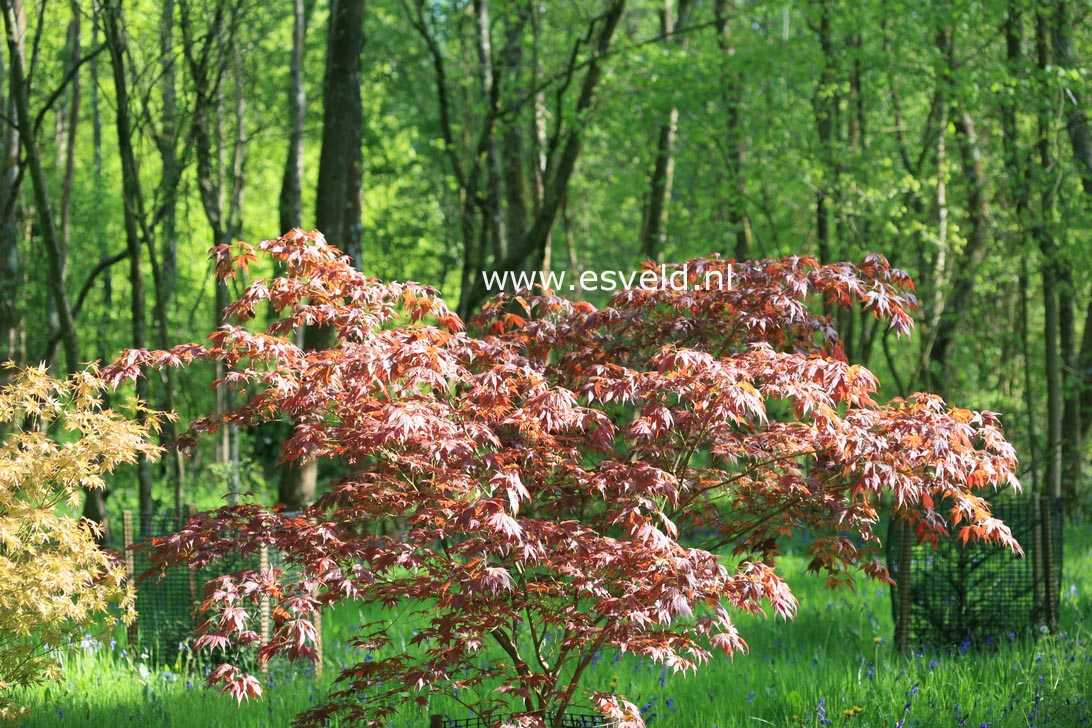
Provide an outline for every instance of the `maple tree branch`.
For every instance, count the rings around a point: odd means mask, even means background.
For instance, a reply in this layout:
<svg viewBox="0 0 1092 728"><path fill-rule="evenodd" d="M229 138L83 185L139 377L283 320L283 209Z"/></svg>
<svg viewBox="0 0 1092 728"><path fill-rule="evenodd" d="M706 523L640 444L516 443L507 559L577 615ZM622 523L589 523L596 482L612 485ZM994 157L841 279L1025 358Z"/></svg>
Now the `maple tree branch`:
<svg viewBox="0 0 1092 728"><path fill-rule="evenodd" d="M583 654L575 669L564 694L559 703L555 716L554 727L561 728L564 715L579 684L581 677L596 653L600 651L606 638L606 629L601 629L599 635L591 646Z"/></svg>
<svg viewBox="0 0 1092 728"><path fill-rule="evenodd" d="M818 449L810 449L786 454L755 463L749 468L703 488L696 489L691 492L691 497L671 511L672 520L695 502L698 497L712 490L724 487L754 473L761 468L781 462L809 455L817 454L822 451ZM714 500L719 496L715 496L709 500Z"/></svg>
<svg viewBox="0 0 1092 728"><path fill-rule="evenodd" d="M726 535L717 541L703 545L703 549L712 552L718 551L741 536L754 531L770 522L774 517L782 514L792 508L800 505L804 502L802 493L790 497L780 504L759 517L744 527L736 529L732 535ZM849 483L831 490L835 493L840 493L852 487Z"/></svg>
<svg viewBox="0 0 1092 728"><path fill-rule="evenodd" d="M700 443L703 443L711 425L714 413L711 409L697 436L690 443L689 447L684 450L680 455L673 467L673 473L678 479L683 471L689 468L689 464Z"/></svg>
<svg viewBox="0 0 1092 728"><path fill-rule="evenodd" d="M542 655L541 644L540 637L536 634L535 623L529 605L526 605L524 610L531 635L531 640L534 654L537 661L543 670L548 673L552 673L553 670ZM546 636L544 631L543 636Z"/></svg>
<svg viewBox="0 0 1092 728"><path fill-rule="evenodd" d="M513 660L513 666L519 676L525 678L530 677L530 672L525 661L521 658L515 645L510 636L500 628L495 628L489 632L504 651ZM524 697L526 710L529 712L534 712L534 708L529 695Z"/></svg>

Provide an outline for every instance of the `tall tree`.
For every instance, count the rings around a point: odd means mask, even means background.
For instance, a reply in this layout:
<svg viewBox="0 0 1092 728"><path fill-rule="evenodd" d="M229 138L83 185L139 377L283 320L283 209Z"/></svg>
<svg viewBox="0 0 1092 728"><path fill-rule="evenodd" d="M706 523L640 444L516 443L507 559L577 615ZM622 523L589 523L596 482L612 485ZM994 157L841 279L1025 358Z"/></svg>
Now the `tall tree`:
<svg viewBox="0 0 1092 728"><path fill-rule="evenodd" d="M1042 493L1052 499L1062 497L1064 401L1062 386L1062 367L1059 335L1060 329L1059 272L1060 260L1055 234L1056 197L1052 177L1053 164L1052 141L1054 127L1049 96L1043 92L1036 109L1036 144L1039 166L1038 174L1039 208L1034 230L1042 257L1045 342L1045 365L1047 385L1047 416L1046 473ZM1054 562L1052 508L1048 506L1041 510L1042 518L1039 530L1042 539L1043 573L1047 587L1047 623L1052 633L1058 629L1057 602L1052 598L1056 591ZM1037 68L1041 83L1045 84L1051 63L1049 44L1048 20L1045 9L1041 7L1035 11L1035 41Z"/></svg>
<svg viewBox="0 0 1092 728"><path fill-rule="evenodd" d="M226 77L238 50L237 33L243 4L234 0L221 0L211 7L206 28L198 28L190 0L180 0L180 21L183 38L183 55L194 90L191 135L195 143L198 184L202 207L211 232L212 247L232 244L239 230L239 218L244 182L243 167L246 153L245 104L241 93L236 93L234 116L235 138L230 142L225 137L223 121ZM222 429L217 449L217 460L225 471L228 496L234 502L240 491L238 427L229 426ZM226 323L224 310L231 299L227 281L220 280L216 282L214 320L217 328ZM217 411L222 413L230 410L233 405L230 390L223 388L217 392ZM221 367L215 372L218 379L225 375L225 370ZM242 82L236 72L236 86Z"/></svg>
<svg viewBox="0 0 1092 728"><path fill-rule="evenodd" d="M14 121L25 157L25 163L30 173L40 232L47 258L49 299L58 317L59 333L63 346L67 371L74 371L80 364L78 335L66 290L66 254L60 234L37 140L35 119L30 110L30 83L27 76L25 49L26 19L22 0L0 0L0 7L3 11L9 57L9 88L15 111Z"/></svg>
<svg viewBox="0 0 1092 728"><path fill-rule="evenodd" d="M331 0L326 68L323 84L323 120L316 207L316 225L331 242L347 252L359 266L362 248L363 164L362 136L363 132L363 109L361 101L361 66L365 40L364 31L365 0Z"/></svg>
<svg viewBox="0 0 1092 728"><path fill-rule="evenodd" d="M66 50L68 61L67 73L71 79L68 84L68 107L64 115L63 136L60 148L63 153L64 169L59 213L60 219L60 232L63 248L67 251L71 241L72 199L76 160L77 134L80 116L81 93L79 69L81 65L81 20L82 10L78 0L71 0L69 7L71 17L68 28Z"/></svg>
<svg viewBox="0 0 1092 728"><path fill-rule="evenodd" d="M725 121L725 168L728 178L727 217L734 242L729 249L732 256L741 260L749 255L752 245L752 236L750 222L746 212L746 197L744 176L745 142L743 131L743 79L736 56L733 14L736 10L736 0L716 0L714 6L716 36L723 69L720 75L721 96Z"/></svg>
<svg viewBox="0 0 1092 728"><path fill-rule="evenodd" d="M932 389L946 395L950 380L947 369L950 365L949 353L959 328L971 307L977 273L988 251L990 218L989 191L982 150L975 121L967 108L963 94L957 83L960 67L955 46L955 28L950 24L937 30L936 44L944 60L945 86L944 95L948 116L954 129L963 179L966 183L966 210L968 234L959 254L947 256L946 268L951 271L951 292L939 301L936 326L929 334L927 382Z"/></svg>
<svg viewBox="0 0 1092 728"><path fill-rule="evenodd" d="M825 263L831 262L835 246L832 224L832 209L836 186L840 183L840 167L837 161L836 142L836 133L841 102L839 63L832 24L834 16L833 0L817 0L819 14L814 30L817 36L822 56L822 69L813 93L812 104L819 146L819 155L821 166L821 180L815 191L815 231L820 262Z"/></svg>
<svg viewBox="0 0 1092 728"><path fill-rule="evenodd" d="M672 102L663 120L659 123L653 165L649 180L649 189L643 212L643 221L639 239L642 257L662 262L667 240L667 226L671 193L674 176L676 136L678 132L679 114L678 106ZM685 36L681 35L689 24L693 6L692 0L678 0L676 9L674 0L665 0L660 12L661 30L667 48L682 49L685 45Z"/></svg>
<svg viewBox="0 0 1092 728"><path fill-rule="evenodd" d="M19 128L17 124L6 124L0 134L0 156L2 163L0 170L0 358L22 364L21 339L22 319L19 305L21 268L20 263L17 209L21 162ZM0 105L9 119L15 118L16 114L10 79L7 69L0 69L10 82L5 87L0 85Z"/></svg>
<svg viewBox="0 0 1092 728"><path fill-rule="evenodd" d="M131 344L135 350L147 346L147 332L143 259L143 249L151 238L151 231L148 226L138 163L134 148L127 64L127 49L128 43L121 0L102 0L101 13L106 44L110 54L116 102L115 119L121 165L124 200L124 223L130 284ZM140 454L137 466L138 496L142 532L149 532L153 513L151 462L146 455ZM150 401L150 389L148 383L136 387L137 397L144 402ZM138 416L142 423L146 414L141 411Z"/></svg>
<svg viewBox="0 0 1092 728"><path fill-rule="evenodd" d="M1068 341L1065 368L1065 403L1063 416L1066 433L1064 445L1066 499L1071 505L1076 502L1083 477L1085 454L1084 445L1092 431L1092 296L1089 296L1083 324L1083 335L1078 346L1075 340L1075 321L1072 313L1074 292L1072 282L1067 282L1064 294L1068 299L1063 306L1063 336ZM1086 200L1086 209L1092 205L1092 135L1079 91L1070 87L1064 75L1061 102L1065 110L1064 116L1067 133ZM1073 26L1069 5L1066 0L1054 0L1051 24L1053 53L1056 63L1064 70L1074 69L1077 64L1072 40Z"/></svg>
<svg viewBox="0 0 1092 728"><path fill-rule="evenodd" d="M316 207L316 226L331 243L348 252L356 264L360 264L362 252L363 158L362 142L363 128L363 110L361 100L361 59L364 48L365 0L332 0L328 29L328 45L323 90L323 125ZM278 488L278 500L293 511L313 503L316 495L318 472L316 460L287 462L282 468ZM323 349L333 343L330 330L314 326L305 326L302 335L304 348Z"/></svg>
<svg viewBox="0 0 1092 728"><path fill-rule="evenodd" d="M304 144L306 113L306 91L303 66L307 24L307 14L304 0L293 0L293 17L292 48L290 62L290 87L288 97L290 113L289 142L282 180L278 209L281 234L302 225L302 211L303 207L302 192L304 168Z"/></svg>
<svg viewBox="0 0 1092 728"><path fill-rule="evenodd" d="M484 219L479 232L480 239L479 250L484 251L490 248L493 259L500 259L506 255L508 247L502 207L502 163L499 138L491 132L485 140L485 198L481 205ZM499 98L497 72L494 67L492 29L488 0L474 0L475 30L475 43L478 61L478 75L482 98L491 100Z"/></svg>
<svg viewBox="0 0 1092 728"><path fill-rule="evenodd" d="M433 65L438 112L445 153L459 190L459 215L463 241L463 266L459 311L465 315L472 311L488 295L485 279L480 273L540 268L554 226L582 151L588 122L613 38L626 6L625 0L610 0L602 11L591 19L585 33L573 43L566 62L557 75L553 111L553 127L546 142L542 202L523 235L517 240L509 240L505 256L490 261L475 232L489 221L476 219L483 208L479 199L483 162L490 148L500 113L500 82L496 65L482 120L478 120L474 141L465 149L456 137L449 87L448 65L434 28L437 22L433 8L422 0L417 0L411 21L426 45ZM572 100L569 89L582 70L583 76Z"/></svg>
<svg viewBox="0 0 1092 728"><path fill-rule="evenodd" d="M154 288L153 335L156 342L168 342L171 335L171 323L178 271L178 246L177 225L178 189L183 164L178 148L180 125L175 34L175 0L163 0L160 9L158 48L161 74L159 87L162 104L157 126L155 120L145 119L146 124L154 129L154 141L160 157L161 171L160 189L162 200L158 215L161 219L157 246L153 243L149 249ZM184 513L186 470L183 454L177 449L164 457L168 481L173 484L175 514ZM171 373L164 373L161 406L164 411L175 411L177 405L175 393L177 378ZM173 442L177 437L175 423L168 419L161 430L164 442Z"/></svg>

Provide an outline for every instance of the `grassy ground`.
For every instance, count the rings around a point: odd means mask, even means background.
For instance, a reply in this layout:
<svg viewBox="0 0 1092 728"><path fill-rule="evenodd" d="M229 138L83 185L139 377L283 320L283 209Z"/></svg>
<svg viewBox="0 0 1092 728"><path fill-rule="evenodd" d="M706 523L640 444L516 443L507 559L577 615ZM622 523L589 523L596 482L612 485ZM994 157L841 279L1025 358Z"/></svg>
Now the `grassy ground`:
<svg viewBox="0 0 1092 728"><path fill-rule="evenodd" d="M1061 635L1033 641L1011 638L986 650L968 646L901 657L893 648L889 593L873 582L862 583L856 592L828 592L817 580L802 573L804 560L789 556L783 564L802 606L795 622L741 618L740 630L752 648L748 655L714 659L697 677L677 678L648 661L603 654L586 686L620 691L640 706L650 726L689 728L730 728L749 726L853 726L883 728L1053 726L1064 728L1092 723L1092 544L1088 529L1070 528L1067 533ZM66 664L66 682L24 692L20 699L33 710L25 726L167 726L241 728L271 728L289 725L292 715L321 699L334 673L353 657L337 644L350 633L360 608L348 607L325 618L326 674L320 681L307 670L277 670L268 681L265 699L238 707L230 699L202 688L202 671L183 658L166 668L117 646L91 644ZM427 727L427 710L401 716L398 724L413 728ZM447 712L441 704L432 712Z"/></svg>

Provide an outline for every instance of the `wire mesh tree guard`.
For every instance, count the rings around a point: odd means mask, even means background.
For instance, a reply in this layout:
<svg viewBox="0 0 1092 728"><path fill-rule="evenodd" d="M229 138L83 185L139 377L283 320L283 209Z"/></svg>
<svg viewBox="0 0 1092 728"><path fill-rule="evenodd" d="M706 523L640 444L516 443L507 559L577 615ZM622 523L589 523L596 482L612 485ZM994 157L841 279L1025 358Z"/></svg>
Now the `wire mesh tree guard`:
<svg viewBox="0 0 1092 728"><path fill-rule="evenodd" d="M445 715L434 715L430 715L430 723L429 728L491 728L515 720L515 715L473 716L462 718L455 718ZM602 715L594 714L566 712L562 720L560 728L612 728L617 724Z"/></svg>
<svg viewBox="0 0 1092 728"><path fill-rule="evenodd" d="M183 519L172 511L166 511L144 520L139 529L134 528L134 517L131 511L123 511L122 545L128 582L136 589L137 620L128 629L129 644L147 651L150 657L163 664L171 664L191 640L197 627L197 609L202 599L206 582L214 578L244 569L265 569L281 566L283 562L280 553L263 545L256 554L248 557L228 556L201 570L193 567L169 569L160 579L137 580L151 565L145 552L137 546L151 539L168 535L178 530L197 510L192 506L187 506ZM270 605L266 599L260 606L258 631L263 641L268 640L272 629ZM315 665L316 675L322 675L321 614L315 616L317 661Z"/></svg>
<svg viewBox="0 0 1092 728"><path fill-rule="evenodd" d="M896 646L904 652L913 647L940 647L954 645L988 645L1018 636L1056 630L1062 568L1062 545L1063 523L1062 499L1035 495L1028 497L1007 497L990 504L994 515L1006 523L1025 551L1024 557L992 544L971 543L964 545L954 539L941 539L935 548L929 544L917 544L911 527L892 522L887 541L887 563L897 587L891 592Z"/></svg>

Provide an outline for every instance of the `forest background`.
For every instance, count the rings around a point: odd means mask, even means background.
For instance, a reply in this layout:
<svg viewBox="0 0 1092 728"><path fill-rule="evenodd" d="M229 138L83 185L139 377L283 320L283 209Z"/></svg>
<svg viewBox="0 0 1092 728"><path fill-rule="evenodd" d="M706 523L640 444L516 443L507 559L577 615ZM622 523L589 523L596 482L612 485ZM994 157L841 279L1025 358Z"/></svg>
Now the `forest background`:
<svg viewBox="0 0 1092 728"><path fill-rule="evenodd" d="M890 397L928 389L970 406L1001 412L1029 488L1064 495L1071 514L1088 507L1086 444L1092 424L1092 136L1089 124L1090 7L1067 0L814 0L805 3L752 0L293 0L273 4L248 0L0 0L6 32L0 67L0 359L73 371L89 360L112 360L123 348L164 347L205 337L245 279L218 285L207 252L213 245L275 237L294 227L318 228L368 275L433 284L464 317L485 300L482 271L635 270L645 261L679 261L713 252L734 259L806 254L826 263L880 252L917 281L920 306L914 337L900 340L869 315L841 314L845 356L876 371ZM293 507L312 501L327 472L276 466L290 422L241 433L229 428L190 455L140 463L115 477L109 495L90 493L83 513L106 524L125 507L148 517L193 501L206 507L248 491ZM182 416L162 433L167 441L193 416L232 406L229 392L209 386L217 371L192 368L138 381L136 395ZM563 292L603 303L607 294ZM301 334L319 346L322 333Z"/></svg>

